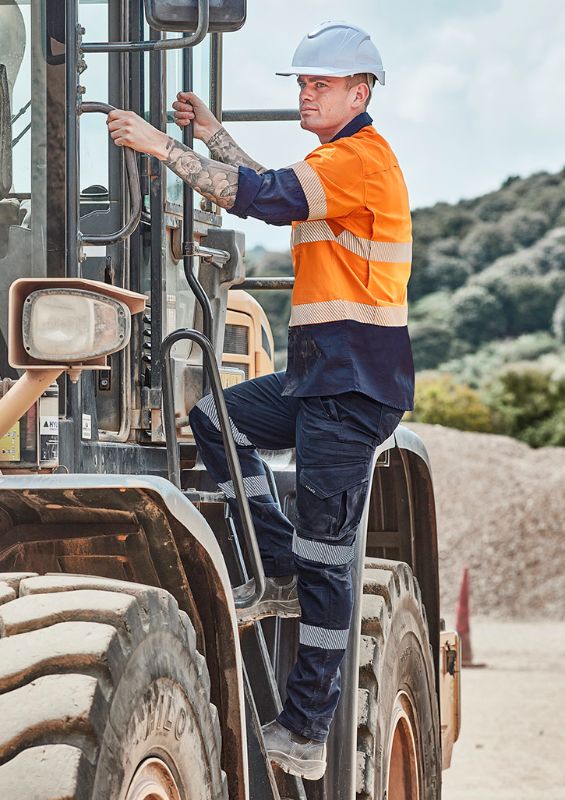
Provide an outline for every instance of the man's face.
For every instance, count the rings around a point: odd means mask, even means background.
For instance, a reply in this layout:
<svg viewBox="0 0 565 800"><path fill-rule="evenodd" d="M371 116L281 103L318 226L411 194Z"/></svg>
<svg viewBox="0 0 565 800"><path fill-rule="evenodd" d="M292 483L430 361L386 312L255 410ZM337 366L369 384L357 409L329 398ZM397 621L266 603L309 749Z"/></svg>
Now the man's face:
<svg viewBox="0 0 565 800"><path fill-rule="evenodd" d="M318 135L321 141L328 141L352 119L364 110L365 102L368 89L361 84L348 88L348 79L344 77L310 76L299 75L297 80L300 91L299 98L299 108L301 120L301 127Z"/></svg>

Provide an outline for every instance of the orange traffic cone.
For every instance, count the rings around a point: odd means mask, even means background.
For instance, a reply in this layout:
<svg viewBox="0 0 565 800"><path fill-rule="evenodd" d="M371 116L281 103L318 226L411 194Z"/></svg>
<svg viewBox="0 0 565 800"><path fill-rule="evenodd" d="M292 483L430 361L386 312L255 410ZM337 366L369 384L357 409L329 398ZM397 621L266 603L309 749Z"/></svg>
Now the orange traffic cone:
<svg viewBox="0 0 565 800"><path fill-rule="evenodd" d="M478 664L474 663L471 642L470 620L469 599L470 592L469 585L469 569L464 567L458 602L456 621L456 630L459 635L461 643L462 667L482 667L486 665Z"/></svg>

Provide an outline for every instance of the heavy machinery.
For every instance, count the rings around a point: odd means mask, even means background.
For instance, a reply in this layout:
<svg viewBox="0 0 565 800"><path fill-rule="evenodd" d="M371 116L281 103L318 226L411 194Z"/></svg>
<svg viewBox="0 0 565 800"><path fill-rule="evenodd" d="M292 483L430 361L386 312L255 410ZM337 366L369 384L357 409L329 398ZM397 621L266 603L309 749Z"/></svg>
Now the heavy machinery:
<svg viewBox="0 0 565 800"><path fill-rule="evenodd" d="M131 108L164 130L171 98L182 85L204 95L216 115L225 119L292 119L288 111L223 111L221 98L222 35L245 23L245 0L55 0L0 0L0 468L0 798L8 800L228 800L314 800L437 800L459 726L459 662L457 636L441 630L433 485L425 447L415 434L402 427L377 452L354 565L356 600L349 646L342 668L342 697L330 736L327 774L320 782L307 782L273 769L266 758L259 726L277 715L297 643L296 621L271 619L238 631L231 587L256 579L240 604L253 605L264 587L264 577L221 388L272 369L273 342L266 316L246 289L289 289L284 279L245 279L243 235L225 227L219 209L195 197L158 163L111 145L101 116L113 106ZM245 533L238 538L224 498L199 463L187 419L190 408L208 389L214 394ZM294 454L262 453L277 500L292 519L295 494Z"/></svg>

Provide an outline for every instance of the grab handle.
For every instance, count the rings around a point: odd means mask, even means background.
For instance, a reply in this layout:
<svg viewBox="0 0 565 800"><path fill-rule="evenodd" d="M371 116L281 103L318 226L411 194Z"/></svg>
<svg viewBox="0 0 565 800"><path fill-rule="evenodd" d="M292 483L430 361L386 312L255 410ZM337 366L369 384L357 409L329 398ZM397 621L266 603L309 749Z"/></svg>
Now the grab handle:
<svg viewBox="0 0 565 800"><path fill-rule="evenodd" d="M115 244L128 239L136 229L141 219L142 203L139 175L135 153L131 148L123 147L127 179L131 208L130 217L124 226L114 233L104 234L79 234L81 244L102 246ZM80 106L80 113L98 113L109 114L115 107L108 104L97 102L83 102Z"/></svg>

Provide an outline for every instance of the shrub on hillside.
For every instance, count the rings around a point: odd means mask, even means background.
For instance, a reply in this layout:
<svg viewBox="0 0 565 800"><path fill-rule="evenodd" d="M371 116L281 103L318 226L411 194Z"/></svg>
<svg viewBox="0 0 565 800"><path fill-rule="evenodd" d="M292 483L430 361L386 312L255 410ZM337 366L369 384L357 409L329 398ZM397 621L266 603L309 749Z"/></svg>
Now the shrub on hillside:
<svg viewBox="0 0 565 800"><path fill-rule="evenodd" d="M441 324L450 324L452 316L452 297L451 292L440 290L428 294L416 302L411 302L409 314L410 324L411 331L413 322L435 322Z"/></svg>
<svg viewBox="0 0 565 800"><path fill-rule="evenodd" d="M428 252L428 257L433 258L440 255L445 256L458 256L459 254L460 238L456 236L449 236L449 237L438 239L434 241L429 245Z"/></svg>
<svg viewBox="0 0 565 800"><path fill-rule="evenodd" d="M558 408L554 413L545 419L525 429L519 434L518 438L527 443L533 447L556 446L561 446L565 445L565 405Z"/></svg>
<svg viewBox="0 0 565 800"><path fill-rule="evenodd" d="M409 284L409 295L411 300L416 300L422 297L430 291L433 291L427 270L428 268L428 245L420 238L415 237L413 242L412 253L412 266Z"/></svg>
<svg viewBox="0 0 565 800"><path fill-rule="evenodd" d="M410 333L415 369L419 371L422 370L433 369L443 362L449 355L451 349L453 337L452 330L444 323L431 321L411 322Z"/></svg>
<svg viewBox="0 0 565 800"><path fill-rule="evenodd" d="M549 226L549 218L543 213L538 211L534 211L518 208L511 212L504 215L500 221L500 226L511 239L515 246L526 247L530 246L543 236Z"/></svg>
<svg viewBox="0 0 565 800"><path fill-rule="evenodd" d="M513 243L510 237L498 224L483 222L475 225L462 241L460 247L460 253L463 258L468 261L476 271L480 271L503 255L513 250Z"/></svg>
<svg viewBox="0 0 565 800"><path fill-rule="evenodd" d="M496 221L504 214L516 208L516 199L509 193L498 191L484 197L479 203L476 208L476 213L479 218L484 221Z"/></svg>
<svg viewBox="0 0 565 800"><path fill-rule="evenodd" d="M460 204L453 206L446 203L438 203L431 208L414 210L412 219L414 240L429 243L437 239L455 236L462 238L470 229L476 220L472 212Z"/></svg>
<svg viewBox="0 0 565 800"><path fill-rule="evenodd" d="M457 291L453 297L453 324L455 336L460 339L475 345L504 335L506 324L502 305L496 296L481 286L467 286Z"/></svg>
<svg viewBox="0 0 565 800"><path fill-rule="evenodd" d="M503 305L506 322L506 333L511 336L515 336L525 333L550 329L552 318L556 303L556 294L551 284L543 277L523 277L516 278L500 287L498 297Z"/></svg>
<svg viewBox="0 0 565 800"><path fill-rule="evenodd" d="M488 404L492 411L495 423L501 431L536 446L565 444L565 427L563 421L565 410L565 378L554 376L551 371L532 364L518 364L501 371L488 389Z"/></svg>
<svg viewBox="0 0 565 800"><path fill-rule="evenodd" d="M565 294L563 294L556 306L553 317L552 324L552 328L555 336L561 343L565 343Z"/></svg>
<svg viewBox="0 0 565 800"><path fill-rule="evenodd" d="M495 286L499 282L506 283L518 277L525 276L535 276L539 274L538 262L533 248L528 248L499 258L489 267L473 277L470 283L474 285L479 285L487 287Z"/></svg>
<svg viewBox="0 0 565 800"><path fill-rule="evenodd" d="M548 216L551 223L554 225L561 212L565 207L565 182L561 182L551 185L547 184L537 188L533 182L528 192L522 199L520 204L525 208L535 211L540 211ZM550 179L558 176L546 176Z"/></svg>
<svg viewBox="0 0 565 800"><path fill-rule="evenodd" d="M430 284L437 290L444 289L454 290L459 288L464 285L472 273L472 269L468 262L461 258L454 256L438 254L429 257L427 272Z"/></svg>
<svg viewBox="0 0 565 800"><path fill-rule="evenodd" d="M491 410L484 404L476 390L457 382L453 375L432 373L418 376L416 383L415 409L408 417L413 420L433 424L438 424L463 430L488 432L493 430Z"/></svg>
<svg viewBox="0 0 565 800"><path fill-rule="evenodd" d="M457 347L452 347L451 359L441 364L441 371L454 374L460 379L472 387L477 388L481 387L490 376L508 364L521 361L535 361L548 354L556 353L560 350L559 343L549 332L540 332L522 335L514 339L497 340L485 343L482 347L459 357L455 357L454 351Z"/></svg>
<svg viewBox="0 0 565 800"><path fill-rule="evenodd" d="M565 270L565 228L555 228L548 233L542 240L540 240L532 250L536 258L539 269L544 272L549 272L555 270Z"/></svg>

